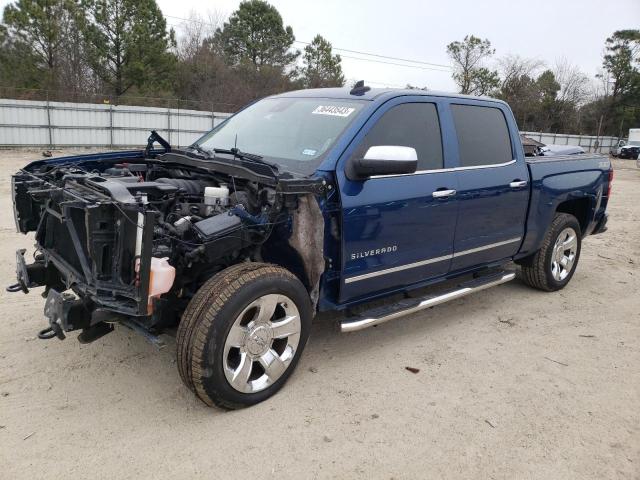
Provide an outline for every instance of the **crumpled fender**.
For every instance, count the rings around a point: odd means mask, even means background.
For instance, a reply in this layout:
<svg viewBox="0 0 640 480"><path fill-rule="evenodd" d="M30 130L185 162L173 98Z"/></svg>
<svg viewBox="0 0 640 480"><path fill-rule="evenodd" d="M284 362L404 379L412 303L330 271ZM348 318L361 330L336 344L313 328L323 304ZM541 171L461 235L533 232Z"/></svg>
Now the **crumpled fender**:
<svg viewBox="0 0 640 480"><path fill-rule="evenodd" d="M298 197L298 209L293 212L292 234L288 241L290 246L296 250L302 260L310 289L310 298L315 312L319 296L319 287L321 276L325 269L324 248L324 219L316 198L311 194Z"/></svg>

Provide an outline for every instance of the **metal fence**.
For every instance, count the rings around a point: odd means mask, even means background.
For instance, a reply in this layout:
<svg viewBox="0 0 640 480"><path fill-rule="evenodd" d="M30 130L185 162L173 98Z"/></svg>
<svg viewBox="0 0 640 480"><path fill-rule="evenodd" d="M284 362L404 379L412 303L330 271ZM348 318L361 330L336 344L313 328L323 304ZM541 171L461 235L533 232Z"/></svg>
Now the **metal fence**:
<svg viewBox="0 0 640 480"><path fill-rule="evenodd" d="M619 137L577 135L534 132L521 132L522 135L545 144L546 145L560 145L579 146L590 152L595 152L608 154L611 149L617 147L619 141Z"/></svg>
<svg viewBox="0 0 640 480"><path fill-rule="evenodd" d="M184 146L189 144L231 115L227 113L168 108L146 107L122 105L78 103L0 99L0 147L105 147L112 148L141 146L145 144L150 130L156 130L174 146Z"/></svg>

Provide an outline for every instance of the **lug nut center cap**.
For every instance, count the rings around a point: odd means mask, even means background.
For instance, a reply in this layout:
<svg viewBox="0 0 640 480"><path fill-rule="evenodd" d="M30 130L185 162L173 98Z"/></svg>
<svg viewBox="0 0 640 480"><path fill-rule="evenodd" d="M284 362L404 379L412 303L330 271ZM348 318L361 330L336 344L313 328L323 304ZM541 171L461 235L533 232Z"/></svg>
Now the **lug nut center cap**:
<svg viewBox="0 0 640 480"><path fill-rule="evenodd" d="M273 337L271 330L268 326L262 325L258 325L251 329L247 336L245 343L246 352L253 356L259 356L265 353L270 348Z"/></svg>

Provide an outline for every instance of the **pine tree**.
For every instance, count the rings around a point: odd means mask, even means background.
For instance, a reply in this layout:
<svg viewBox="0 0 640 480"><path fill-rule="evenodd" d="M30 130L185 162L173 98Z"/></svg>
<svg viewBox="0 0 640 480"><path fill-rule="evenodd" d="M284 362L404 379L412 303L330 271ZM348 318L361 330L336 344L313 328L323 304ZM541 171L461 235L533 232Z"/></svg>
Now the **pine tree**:
<svg viewBox="0 0 640 480"><path fill-rule="evenodd" d="M116 96L121 96L134 87L144 92L150 91L155 93L169 84L175 65L175 56L170 50L176 46L173 30L167 31L166 21L155 0L88 0L86 4L86 17L83 23L83 34L88 60L94 72L106 85L110 86Z"/></svg>
<svg viewBox="0 0 640 480"><path fill-rule="evenodd" d="M473 35L465 36L462 42L458 41L453 42L447 45L447 51L454 64L454 69L453 78L460 88L460 93L464 94L479 95L484 95L489 93L498 87L500 83L498 73L482 66L483 62L495 53L495 49L492 48L489 40L483 40Z"/></svg>
<svg viewBox="0 0 640 480"><path fill-rule="evenodd" d="M34 69L39 70L43 77L39 83L42 88L54 88L59 87L57 73L62 57L65 53L65 45L68 27L74 21L75 4L69 0L19 0L6 6L3 13L3 21L6 26L6 38L4 48L13 48L15 53L27 56L22 58L23 62L32 61L30 66L23 65L18 68L28 77L32 77ZM4 52L6 56L10 52Z"/></svg>
<svg viewBox="0 0 640 480"><path fill-rule="evenodd" d="M264 67L275 68L283 70L294 62L298 56L300 52L290 50L295 39L291 26L285 27L281 16L277 9L266 2L261 0L248 0L240 3L239 7L214 35L215 44L225 55L229 64L236 66L249 64L256 70L260 70Z"/></svg>
<svg viewBox="0 0 640 480"><path fill-rule="evenodd" d="M342 87L345 83L345 79L342 71L340 55L332 55L332 44L318 34L314 38L312 42L304 48L303 60L302 77L303 85L307 88Z"/></svg>

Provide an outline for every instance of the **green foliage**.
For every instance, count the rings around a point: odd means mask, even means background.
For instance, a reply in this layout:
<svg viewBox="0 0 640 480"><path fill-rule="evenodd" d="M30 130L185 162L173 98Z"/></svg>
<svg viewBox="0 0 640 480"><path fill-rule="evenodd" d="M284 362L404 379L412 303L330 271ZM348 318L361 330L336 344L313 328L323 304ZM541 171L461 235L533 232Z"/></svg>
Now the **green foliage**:
<svg viewBox="0 0 640 480"><path fill-rule="evenodd" d="M342 71L340 55L332 55L332 44L318 34L314 38L312 42L304 48L303 59L303 67L301 71L304 88L344 87L345 79Z"/></svg>
<svg viewBox="0 0 640 480"><path fill-rule="evenodd" d="M43 76L40 83L44 88L56 87L56 70L60 65L69 29L74 27L75 4L70 0L19 0L14 3L7 5L4 10L3 21L10 36L10 46L13 50L14 55L26 54L25 61L29 60L33 62L30 67L20 66L16 74L22 73L31 79L34 69L39 70Z"/></svg>
<svg viewBox="0 0 640 480"><path fill-rule="evenodd" d="M6 27L0 25L0 85L9 87L30 88L38 88L42 87L43 71L37 67L38 61L31 49L26 43L17 41L9 36Z"/></svg>
<svg viewBox="0 0 640 480"><path fill-rule="evenodd" d="M155 0L87 0L84 5L86 14L82 26L88 62L95 74L119 96L124 94L135 86L142 92L151 92L167 88L171 81L175 65L175 55L169 50L175 47L174 32L166 30L166 22Z"/></svg>
<svg viewBox="0 0 640 480"><path fill-rule="evenodd" d="M485 95L490 93L496 89L500 84L498 72L490 70L483 66L483 62L495 53L495 49L491 49L491 43L488 39L483 40L473 35L464 36L463 42L457 41L453 42L447 45L447 52L454 64L454 69L453 78L460 88L460 93L475 95Z"/></svg>
<svg viewBox="0 0 640 480"><path fill-rule="evenodd" d="M545 70L538 78L536 81L536 86L541 98L542 107L551 108L556 99L557 95L560 90L561 86L556 80L554 73L550 70Z"/></svg>
<svg viewBox="0 0 640 480"><path fill-rule="evenodd" d="M605 70L609 72L614 83L612 95L614 97L624 96L630 94L637 93L639 72L637 67L640 66L640 30L622 30L616 32L606 40L605 45L606 52L603 59L603 66Z"/></svg>
<svg viewBox="0 0 640 480"><path fill-rule="evenodd" d="M508 103L511 107L520 128L524 130L534 129L533 124L537 116L539 97L538 85L535 79L525 73L510 77L504 81L500 91L497 96Z"/></svg>
<svg viewBox="0 0 640 480"><path fill-rule="evenodd" d="M233 110L257 98L297 88L303 83L296 78L297 72L294 63L300 52L290 50L294 40L292 29L283 25L282 17L274 7L262 0L243 1L239 7L220 28L217 28L212 36L202 41L198 38L186 38L191 48L183 50L178 71L176 90L180 96L199 99L228 110Z"/></svg>
<svg viewBox="0 0 640 480"><path fill-rule="evenodd" d="M295 61L300 53L290 51L295 39L291 26L285 27L281 16L277 9L266 2L261 0L248 0L240 3L239 7L224 24L222 28L217 29L214 39L214 43L224 54L229 64L235 66L250 64L254 69L259 70L265 67L284 69Z"/></svg>
<svg viewBox="0 0 640 480"><path fill-rule="evenodd" d="M557 99L557 96L562 86L558 83L554 74L551 70L545 70L538 78L534 84L539 96L538 111L538 129L546 131L559 131L558 124L561 105Z"/></svg>
<svg viewBox="0 0 640 480"><path fill-rule="evenodd" d="M600 114L603 120L605 131L622 136L626 133L627 128L637 126L640 122L640 30L622 30L614 32L605 42L605 54L603 58L603 67L608 74L613 85L611 96L602 103L603 109Z"/></svg>
<svg viewBox="0 0 640 480"><path fill-rule="evenodd" d="M509 56L500 62L505 76L497 96L509 103L521 130L528 131L532 130L565 133L584 133L579 110L586 98L585 87L586 77L574 66L563 60L558 62L553 70L547 69L537 76L536 72L543 66L540 62L515 56Z"/></svg>
<svg viewBox="0 0 640 480"><path fill-rule="evenodd" d="M285 25L277 9L264 0L245 0L229 18L207 38L200 29L188 38L189 48L181 50L180 59L174 54L176 45L173 31L169 30L155 0L15 0L5 8L0 33L0 86L65 91L56 98L66 100L81 98L83 93L111 91L117 95L150 94L154 97L173 95L198 101L192 107L219 110L233 110L256 98L296 88L343 86L345 82L340 56L333 53L331 44L319 34L303 51L301 68L295 66L300 53L292 48L295 40L291 27ZM509 102L521 129L594 134L602 124L602 134L622 134L640 124L640 30L619 30L606 40L600 89L590 102L586 102L590 89L586 76L566 61L540 73L542 62L507 54L499 63L503 78L486 65L495 53L489 40L469 35L448 45L446 50L454 65L453 77L463 94L495 95Z"/></svg>
<svg viewBox="0 0 640 480"><path fill-rule="evenodd" d="M490 95L500 86L500 79L497 71L491 70L484 67L480 67L473 70L470 76L469 91L468 93L474 95Z"/></svg>

